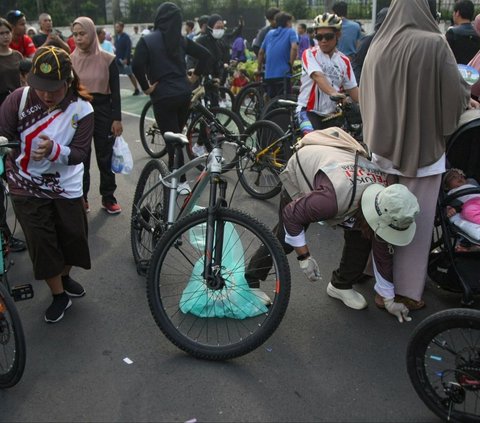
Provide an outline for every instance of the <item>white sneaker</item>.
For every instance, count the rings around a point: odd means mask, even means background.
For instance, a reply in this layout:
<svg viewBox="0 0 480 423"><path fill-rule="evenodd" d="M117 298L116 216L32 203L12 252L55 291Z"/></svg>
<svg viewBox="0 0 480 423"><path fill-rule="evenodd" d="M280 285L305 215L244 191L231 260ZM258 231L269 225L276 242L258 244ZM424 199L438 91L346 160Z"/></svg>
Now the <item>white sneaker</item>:
<svg viewBox="0 0 480 423"><path fill-rule="evenodd" d="M358 292L353 289L339 289L334 287L330 282L327 287L327 293L330 297L335 298L340 300L348 307L359 310L366 308L368 304L364 297Z"/></svg>
<svg viewBox="0 0 480 423"><path fill-rule="evenodd" d="M272 301L268 295L259 288L250 288L250 291L266 306L268 306L272 304Z"/></svg>
<svg viewBox="0 0 480 423"><path fill-rule="evenodd" d="M196 144L192 147L192 151L197 157L200 156L201 156L207 153L205 146Z"/></svg>
<svg viewBox="0 0 480 423"><path fill-rule="evenodd" d="M191 191L191 189L189 184L186 180L185 182L181 183L177 186L177 193L183 195L188 195Z"/></svg>

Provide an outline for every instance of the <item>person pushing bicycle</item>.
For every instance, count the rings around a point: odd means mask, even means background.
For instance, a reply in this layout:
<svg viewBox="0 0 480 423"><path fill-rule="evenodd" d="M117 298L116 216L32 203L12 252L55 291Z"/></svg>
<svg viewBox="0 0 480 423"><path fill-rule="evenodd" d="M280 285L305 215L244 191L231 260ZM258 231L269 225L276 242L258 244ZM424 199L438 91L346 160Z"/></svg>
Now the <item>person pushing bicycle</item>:
<svg viewBox="0 0 480 423"><path fill-rule="evenodd" d="M361 294L353 289L353 285L361 280L371 251L373 252L373 265L376 282L375 290L380 298L376 298L376 304L397 317L400 322L410 320L408 307L401 303L401 298L395 298L392 268L393 245L406 245L412 240L416 228L414 220L419 211L417 199L408 189L398 184L387 186L387 175L367 159L367 153L360 144L340 128L334 127L323 130L313 131L303 138L297 151L289 160L285 169L280 176L283 184L279 210L279 223L272 229L287 254L295 250L301 270L311 282L320 280L320 272L317 262L311 255L306 240L305 231L311 223L323 221L343 227L345 244L339 266L333 273L327 288L327 295L342 301L347 307L360 310L367 307L367 302ZM266 277L272 265L271 259L259 248L253 256L247 268L245 275L250 287L258 288Z"/></svg>

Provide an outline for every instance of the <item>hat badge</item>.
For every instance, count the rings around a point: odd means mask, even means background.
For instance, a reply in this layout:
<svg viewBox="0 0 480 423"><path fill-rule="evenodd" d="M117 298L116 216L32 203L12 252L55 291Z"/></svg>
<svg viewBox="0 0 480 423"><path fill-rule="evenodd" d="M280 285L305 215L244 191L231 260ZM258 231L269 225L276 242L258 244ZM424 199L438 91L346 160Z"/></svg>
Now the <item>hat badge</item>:
<svg viewBox="0 0 480 423"><path fill-rule="evenodd" d="M46 63L42 63L39 68L42 73L47 74L51 72L52 70L52 66L50 64Z"/></svg>

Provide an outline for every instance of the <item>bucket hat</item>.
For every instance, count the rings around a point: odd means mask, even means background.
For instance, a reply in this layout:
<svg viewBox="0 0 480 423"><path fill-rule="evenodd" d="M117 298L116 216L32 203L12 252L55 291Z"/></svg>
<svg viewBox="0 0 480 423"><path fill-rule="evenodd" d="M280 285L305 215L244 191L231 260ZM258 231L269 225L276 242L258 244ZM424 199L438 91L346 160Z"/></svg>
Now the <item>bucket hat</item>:
<svg viewBox="0 0 480 423"><path fill-rule="evenodd" d="M393 245L402 246L408 245L412 240L414 236L416 228L415 219L420 210L417 199L404 185L399 184L395 184L385 187L379 184L373 184L364 191L361 202L362 211L366 220L369 225L378 236L387 242Z"/></svg>
<svg viewBox="0 0 480 423"><path fill-rule="evenodd" d="M66 81L73 78L72 69L72 63L70 57L67 52L59 48L50 46L40 47L36 52L32 60L32 67L27 77L27 82L32 88L44 91L56 91L61 88Z"/></svg>

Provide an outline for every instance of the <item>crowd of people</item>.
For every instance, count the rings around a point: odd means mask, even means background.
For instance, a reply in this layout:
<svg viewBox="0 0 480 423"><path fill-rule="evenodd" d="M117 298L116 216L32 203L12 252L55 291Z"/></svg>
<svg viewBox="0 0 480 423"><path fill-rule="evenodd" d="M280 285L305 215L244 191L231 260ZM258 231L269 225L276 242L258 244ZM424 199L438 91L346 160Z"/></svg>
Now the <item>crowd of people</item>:
<svg viewBox="0 0 480 423"><path fill-rule="evenodd" d="M111 163L114 140L123 133L119 77L126 74L133 87L133 95L150 95L159 131L182 132L187 120L191 91L202 75L209 75L226 84L228 63L244 62L249 57L257 57L257 75L262 75L269 97L290 91L294 61L301 60L302 72L296 115L304 137L298 154L291 158L282 177L284 184L279 211L279 221L274 231L287 253L295 251L302 271L311 282L319 279L319 267L307 245L305 231L309 224L323 219L344 227L345 245L339 267L333 273L326 294L357 310L367 307L367 300L352 287L371 271L375 279L375 304L397 317L400 322L409 320L409 310L424 307L423 295L436 200L445 168L445 138L455 130L460 116L467 108L477 108L479 91L471 91L458 73L457 62L480 68L480 18L475 20L472 0L458 0L453 8L453 25L444 36L439 29L435 0L393 0L389 8L379 11L373 34L363 36L360 24L348 18L347 2L339 1L328 11L315 17L310 26L299 22L294 30L294 16L275 7L265 11L266 25L260 28L250 48L243 35L243 19L228 33L223 18L217 13L184 22L180 8L172 2L162 3L156 11L153 25L141 32L136 24L129 36L123 22L116 22L114 38L87 17L77 17L72 23L69 38L54 29L50 14L42 13L38 18L38 29L28 28L25 14L15 9L0 20L0 136L21 140L21 148L8 155L6 177L14 209L27 243L12 236L5 220L0 223L13 251L28 248L36 279L45 279L54 297L44 316L47 322L58 322L72 303L71 298L85 295L84 287L69 276L72 265L89 269L88 226L91 144L93 140L100 177L101 207L113 215L122 212L115 196L117 186ZM335 110L338 99L358 103L363 117L364 139L372 156L342 130L328 128L323 119ZM230 84L238 92L248 81L244 72L235 72ZM250 286L256 288L263 275L246 272ZM212 90L209 104L218 105L219 97ZM168 145L168 166L173 166L173 149ZM369 180L357 177L369 173Z"/></svg>

